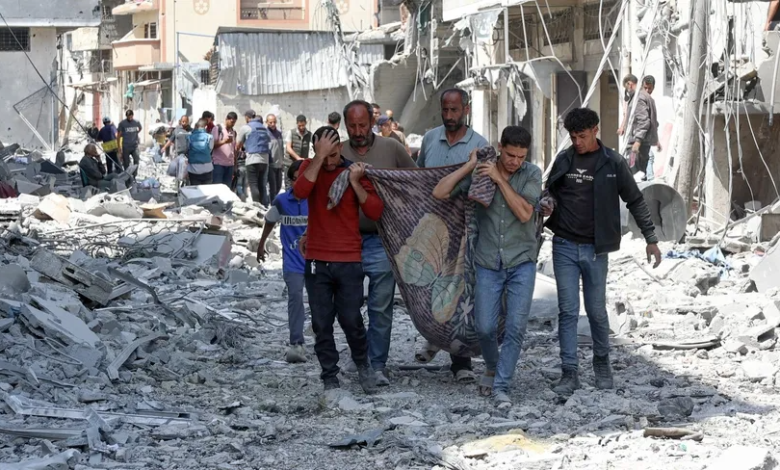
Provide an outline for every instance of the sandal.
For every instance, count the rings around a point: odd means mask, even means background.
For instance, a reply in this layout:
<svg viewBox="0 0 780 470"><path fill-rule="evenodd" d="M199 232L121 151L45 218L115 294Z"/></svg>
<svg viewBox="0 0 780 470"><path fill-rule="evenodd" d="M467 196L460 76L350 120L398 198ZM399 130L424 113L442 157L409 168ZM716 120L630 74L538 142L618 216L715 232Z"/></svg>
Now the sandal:
<svg viewBox="0 0 780 470"><path fill-rule="evenodd" d="M415 360L419 363L430 363L436 356L440 349L430 343L426 342L423 348L415 353Z"/></svg>
<svg viewBox="0 0 780 470"><path fill-rule="evenodd" d="M478 390L480 395L484 397L489 397L492 395L493 385L495 378L495 374L493 371L492 374L488 370L482 376L479 383Z"/></svg>

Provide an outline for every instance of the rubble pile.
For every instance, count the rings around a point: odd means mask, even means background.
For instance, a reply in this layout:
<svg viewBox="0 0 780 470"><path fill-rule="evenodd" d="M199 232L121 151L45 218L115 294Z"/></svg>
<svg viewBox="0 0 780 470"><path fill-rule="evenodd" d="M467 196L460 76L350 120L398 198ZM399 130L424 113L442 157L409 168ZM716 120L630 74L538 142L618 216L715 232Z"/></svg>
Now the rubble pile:
<svg viewBox="0 0 780 470"><path fill-rule="evenodd" d="M359 393L356 376L343 372L343 389L323 393L310 327L307 332L308 363L292 365L283 361L288 338L285 289L278 246L261 267L255 259L265 208L241 202L222 186L196 187L170 193L170 182L160 176L159 195L143 201L136 185L108 194L77 194L48 179L49 194L23 194L0 202L0 364L0 469L381 469L580 469L625 468L754 470L778 468L780 415L774 402L780 388L780 348L776 345L780 317L778 240L757 241L747 223L737 225L724 236L688 236L684 244L663 243L667 258L657 270L646 267L644 243L626 234L621 252L612 255L608 291L616 390L598 391L592 385L588 324L583 310L580 329L582 389L566 400L550 390L560 375L557 341L557 306L549 242L543 246L532 317L510 409L499 409L477 394L476 386L456 384L448 369L449 357L441 353L430 365L415 364L413 354L422 342L398 297L389 365L392 384L373 397ZM340 330L337 339L344 363L349 357L346 341ZM153 164L143 159L140 174L155 178Z"/></svg>

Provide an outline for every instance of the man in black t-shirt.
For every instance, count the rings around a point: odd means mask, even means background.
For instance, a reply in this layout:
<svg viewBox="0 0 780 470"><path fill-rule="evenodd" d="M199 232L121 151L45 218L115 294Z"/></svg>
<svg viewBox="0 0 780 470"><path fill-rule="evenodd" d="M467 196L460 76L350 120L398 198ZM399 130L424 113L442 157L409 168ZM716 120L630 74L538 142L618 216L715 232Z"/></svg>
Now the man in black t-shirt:
<svg viewBox="0 0 780 470"><path fill-rule="evenodd" d="M621 238L620 199L624 200L646 239L648 263L654 256L656 268L660 263L661 257L649 210L624 158L602 144L598 137L599 116L589 108L573 109L565 118L564 126L570 135L573 145L557 156L547 182L550 195L555 200L555 204L543 206L543 214L550 217L546 224L555 234L553 241L553 263L558 292L559 314L559 336L563 374L560 382L553 390L560 395L571 395L579 386L577 346L577 328L580 308L579 285L582 278L584 299L593 341L593 364L596 388L609 390L614 386L609 359L609 322L606 307L606 285L608 270L608 253L619 250Z"/></svg>

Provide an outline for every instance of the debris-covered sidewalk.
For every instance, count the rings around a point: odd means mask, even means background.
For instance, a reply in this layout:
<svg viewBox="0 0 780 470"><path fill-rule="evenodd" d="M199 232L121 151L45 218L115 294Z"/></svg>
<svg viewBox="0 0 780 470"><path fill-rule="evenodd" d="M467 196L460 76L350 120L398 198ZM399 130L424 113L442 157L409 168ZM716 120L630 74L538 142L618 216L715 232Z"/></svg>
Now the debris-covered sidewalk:
<svg viewBox="0 0 780 470"><path fill-rule="evenodd" d="M225 186L184 188L179 194L147 154L142 160L138 186L116 187L111 194L84 193L65 162L39 162L34 155L15 149L4 157L1 179L21 194L0 200L0 348L0 463L0 469L382 469L393 468L488 469L586 469L621 468L758 470L777 468L780 413L775 407L780 355L775 349L780 318L780 254L776 239L758 242L758 228L748 219L723 235L689 236L685 245L661 244L667 258L656 271L646 267L643 242L626 235L622 251L612 256L608 292L616 391L596 391L589 362L582 360L584 388L565 401L549 389L560 376L557 341L557 305L549 242L543 246L528 341L520 361L513 407L499 410L476 393L476 385L464 386L453 381L445 353L426 366L414 363L414 351L422 343L398 296L389 364L392 384L378 395L364 397L351 373L343 374L343 389L323 393L312 348L313 334L307 330L307 364L284 363L287 335L286 296L278 247L269 247L270 260L260 267L255 259L265 209L239 201ZM32 164L38 177L49 164L64 171L45 180L24 177ZM579 338L582 349L589 348L589 332L583 311ZM348 348L340 329L337 341L346 361Z"/></svg>

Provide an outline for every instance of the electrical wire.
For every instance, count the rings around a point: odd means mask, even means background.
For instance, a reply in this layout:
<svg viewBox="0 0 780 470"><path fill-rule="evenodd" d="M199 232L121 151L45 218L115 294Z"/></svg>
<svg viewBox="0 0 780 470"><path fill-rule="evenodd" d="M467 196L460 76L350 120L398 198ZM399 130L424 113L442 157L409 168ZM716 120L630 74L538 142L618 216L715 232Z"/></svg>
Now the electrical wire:
<svg viewBox="0 0 780 470"><path fill-rule="evenodd" d="M88 131L81 123L70 108L67 105L59 96L52 87L46 80L41 73L13 31L10 25L2 13L0 11L0 19L2 19L18 46L20 51L23 52L28 61L39 77L44 84L49 90L63 106L65 110L69 112L70 115L86 135L88 135Z"/></svg>

